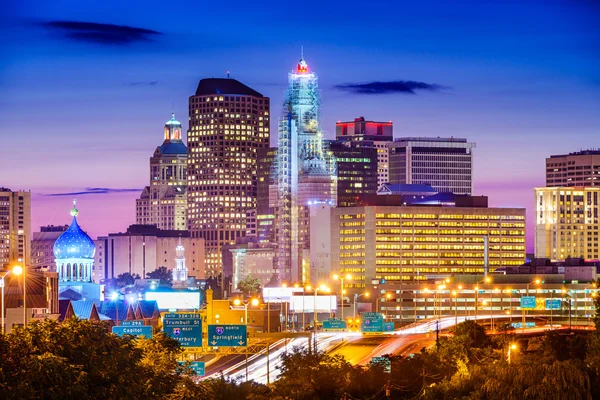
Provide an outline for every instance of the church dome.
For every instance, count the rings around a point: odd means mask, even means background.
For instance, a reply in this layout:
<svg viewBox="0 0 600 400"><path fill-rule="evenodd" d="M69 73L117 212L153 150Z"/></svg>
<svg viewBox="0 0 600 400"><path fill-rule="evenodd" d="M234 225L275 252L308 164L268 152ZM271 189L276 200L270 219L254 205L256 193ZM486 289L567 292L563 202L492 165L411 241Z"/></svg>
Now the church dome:
<svg viewBox="0 0 600 400"><path fill-rule="evenodd" d="M95 252L95 246L93 241L80 227L77 222L78 209L75 209L75 203L71 213L73 217L70 227L58 237L53 246L53 251L56 259L69 259L73 258L82 259L93 259Z"/></svg>

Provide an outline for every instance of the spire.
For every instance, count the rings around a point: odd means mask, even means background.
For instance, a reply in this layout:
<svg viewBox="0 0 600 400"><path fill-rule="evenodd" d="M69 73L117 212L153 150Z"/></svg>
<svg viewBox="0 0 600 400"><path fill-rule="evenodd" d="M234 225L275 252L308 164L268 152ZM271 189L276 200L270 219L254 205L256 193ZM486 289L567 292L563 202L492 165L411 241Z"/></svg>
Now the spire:
<svg viewBox="0 0 600 400"><path fill-rule="evenodd" d="M73 207L70 212L71 216L76 217L78 215L78 211L76 207L76 199L73 199Z"/></svg>
<svg viewBox="0 0 600 400"><path fill-rule="evenodd" d="M306 73L308 72L308 68L307 64L304 59L303 50L303 44L301 47L301 58L298 63L297 68L297 73Z"/></svg>
<svg viewBox="0 0 600 400"><path fill-rule="evenodd" d="M302 61L304 57L303 56L303 45L301 45L301 59Z"/></svg>

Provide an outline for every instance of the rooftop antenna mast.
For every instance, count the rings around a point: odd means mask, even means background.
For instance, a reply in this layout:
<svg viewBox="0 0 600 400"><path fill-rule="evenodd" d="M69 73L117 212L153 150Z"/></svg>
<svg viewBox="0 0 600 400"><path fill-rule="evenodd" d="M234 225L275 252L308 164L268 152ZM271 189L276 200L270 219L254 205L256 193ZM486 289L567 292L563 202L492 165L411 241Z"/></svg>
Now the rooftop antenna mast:
<svg viewBox="0 0 600 400"><path fill-rule="evenodd" d="M228 70L226 71L227 79L230 79L230 71Z"/></svg>

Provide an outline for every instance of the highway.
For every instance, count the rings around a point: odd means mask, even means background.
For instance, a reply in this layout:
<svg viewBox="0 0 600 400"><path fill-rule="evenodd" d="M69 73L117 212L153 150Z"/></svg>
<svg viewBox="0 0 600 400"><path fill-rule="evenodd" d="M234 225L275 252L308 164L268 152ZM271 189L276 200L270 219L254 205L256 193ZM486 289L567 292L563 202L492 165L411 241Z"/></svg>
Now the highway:
<svg viewBox="0 0 600 400"><path fill-rule="evenodd" d="M435 342L435 330L443 331L453 327L456 322L460 323L467 319L474 320L474 317L460 317L449 316L434 320L423 321L383 335L365 336L358 332L346 332L342 333L320 332L317 335L319 351L329 351L333 354L343 355L352 365L367 365L373 357L379 357L387 354L394 355L407 355L418 352L424 347L431 347ZM287 351L297 347L305 350L309 348L308 338L295 338L291 339L280 339L271 344L269 354L269 373L267 369L267 359L265 351L248 356L248 379L267 384L267 372L271 383L277 379L279 374L279 369L282 365L281 356ZM231 355L222 357L207 367L207 374L204 379L221 371L225 376L238 381L246 380L245 355L241 355ZM496 320L507 321L510 317L502 314L492 316ZM548 329L540 326L533 328L526 328L526 332ZM479 315L476 319L489 319L491 315ZM520 322L520 318L513 317L513 322ZM522 331L518 328L517 333Z"/></svg>

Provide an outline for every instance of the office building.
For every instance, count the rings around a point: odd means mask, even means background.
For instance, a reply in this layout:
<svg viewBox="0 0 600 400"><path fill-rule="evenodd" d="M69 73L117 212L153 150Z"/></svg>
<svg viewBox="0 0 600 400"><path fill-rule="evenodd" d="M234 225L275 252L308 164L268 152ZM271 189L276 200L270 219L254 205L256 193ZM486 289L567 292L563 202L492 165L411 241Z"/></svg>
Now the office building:
<svg viewBox="0 0 600 400"><path fill-rule="evenodd" d="M354 121L344 122L338 121L336 124L336 140L347 140L365 146L374 146L377 150L377 174L378 178L377 182L378 186L389 181L389 143L393 141L393 125L392 121L384 122L366 121L364 117L354 118Z"/></svg>
<svg viewBox="0 0 600 400"><path fill-rule="evenodd" d="M546 187L579 187L600 186L600 149L589 149L563 155L552 155L546 159Z"/></svg>
<svg viewBox="0 0 600 400"><path fill-rule="evenodd" d="M234 244L237 238L246 236L246 211L257 208L257 150L269 147L270 137L270 99L234 79L209 78L201 80L194 95L189 98L188 163L188 226L193 239L200 238L204 239L206 247L206 276L218 276L222 268L221 249L224 244Z"/></svg>
<svg viewBox="0 0 600 400"><path fill-rule="evenodd" d="M349 141L333 141L329 143L329 147L335 158L337 163L337 205L340 207L349 207L359 205L364 205L364 199L366 195L376 194L378 186L378 149L370 146L364 146L363 144Z"/></svg>
<svg viewBox="0 0 600 400"><path fill-rule="evenodd" d="M409 137L407 138L400 138L389 144L389 183L396 184L429 184L439 192L450 192L458 194L473 194L473 151L476 145L463 138L443 138Z"/></svg>
<svg viewBox="0 0 600 400"><path fill-rule="evenodd" d="M455 274L477 274L492 273L498 269L522 264L525 260L525 209L515 208L488 208L480 197L456 196L453 204L449 199L443 206L432 206L427 198L422 199L423 204L416 203L404 205L372 205L359 207L331 208L330 222L317 214L310 224L318 231L330 229L330 238L321 239L316 245L322 247L321 251L331 255L328 265L321 266L322 274L352 274L354 279L343 284L349 289L361 290L372 279L384 279L390 281L416 282L433 279L442 279ZM393 196L376 196L384 200L393 199ZM397 204L406 203L400 200Z"/></svg>
<svg viewBox="0 0 600 400"><path fill-rule="evenodd" d="M55 259L53 249L54 242L61 234L70 227L67 225L61 225L57 226L51 225L40 227L40 232L34 232L31 244L31 255L30 262L28 263L31 268L37 269L41 268L55 271L56 269Z"/></svg>
<svg viewBox="0 0 600 400"><path fill-rule="evenodd" d="M535 188L535 258L548 258L552 260L564 260L571 257L598 260L600 256L599 240L600 228L600 207L599 203L600 187L546 187L542 188Z"/></svg>
<svg viewBox="0 0 600 400"><path fill-rule="evenodd" d="M187 230L187 163L188 151L182 139L182 132L181 123L175 119L174 113L170 120L166 122L164 129L164 142L156 148L153 155L150 159L150 185L145 187L136 203L136 224L155 225L158 229L167 230Z"/></svg>
<svg viewBox="0 0 600 400"><path fill-rule="evenodd" d="M18 263L28 263L30 258L31 210L31 193L26 191L15 191L5 188L0 188L0 269L7 269L10 265Z"/></svg>
<svg viewBox="0 0 600 400"><path fill-rule="evenodd" d="M278 188L276 222L278 250L278 274L281 281L304 281L304 277L308 272L307 262L310 230L308 209L309 203L324 202L335 205L336 201L337 180L335 159L324 144L320 118L320 94L317 75L310 69L302 56L294 70L288 74L288 86L281 117L279 122L277 164L278 168Z"/></svg>
<svg viewBox="0 0 600 400"><path fill-rule="evenodd" d="M250 276L259 279L261 287L265 287L273 278L275 270L275 261L277 253L276 248L273 244L250 242L249 243L241 244L229 250L232 254L233 271L232 286L235 292L239 282Z"/></svg>
<svg viewBox="0 0 600 400"><path fill-rule="evenodd" d="M270 147L268 148L262 148L257 150L257 207L256 209L257 215L274 214L274 209L273 205L276 204L277 166L277 147ZM270 199L272 187L275 187L274 198Z"/></svg>
<svg viewBox="0 0 600 400"><path fill-rule="evenodd" d="M147 274L163 266L172 271L187 269L187 277L200 279L204 278L205 264L204 239L191 237L187 231L167 230L160 230L151 225L132 225L123 233L111 233L107 236L100 237L95 241L96 249L93 278L98 283L114 278L121 274L126 273L146 278ZM178 265L178 260L185 260L185 266Z"/></svg>

